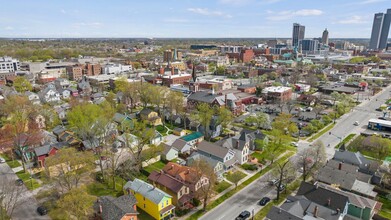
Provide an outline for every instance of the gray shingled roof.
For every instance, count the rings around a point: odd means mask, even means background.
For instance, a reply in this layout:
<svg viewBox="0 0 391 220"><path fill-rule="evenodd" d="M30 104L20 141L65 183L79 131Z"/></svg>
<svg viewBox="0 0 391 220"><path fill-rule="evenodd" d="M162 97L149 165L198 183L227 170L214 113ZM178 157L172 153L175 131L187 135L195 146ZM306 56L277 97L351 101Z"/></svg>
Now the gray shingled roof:
<svg viewBox="0 0 391 220"><path fill-rule="evenodd" d="M266 219L275 220L301 220L302 218L296 216L278 207L274 206L273 206L268 213L266 217Z"/></svg>
<svg viewBox="0 0 391 220"><path fill-rule="evenodd" d="M229 149L215 144L207 141L201 141L197 146L197 150L200 151L210 154L219 158L220 158L224 159L227 154L228 154L229 150Z"/></svg>
<svg viewBox="0 0 391 220"><path fill-rule="evenodd" d="M158 204L162 201L164 197L170 197L171 199L171 196L159 189L150 184L136 178L132 181L127 182L124 187L125 190L130 189L142 195L150 200L156 204Z"/></svg>
<svg viewBox="0 0 391 220"><path fill-rule="evenodd" d="M99 197L99 201L101 206L102 206L102 213L101 215L103 220L116 220L120 219L127 214L138 214L138 212L134 210L133 206L137 203L136 199L133 195L129 194L130 195L124 195L117 198L115 198L111 196L105 196ZM99 204L94 205L99 207Z"/></svg>

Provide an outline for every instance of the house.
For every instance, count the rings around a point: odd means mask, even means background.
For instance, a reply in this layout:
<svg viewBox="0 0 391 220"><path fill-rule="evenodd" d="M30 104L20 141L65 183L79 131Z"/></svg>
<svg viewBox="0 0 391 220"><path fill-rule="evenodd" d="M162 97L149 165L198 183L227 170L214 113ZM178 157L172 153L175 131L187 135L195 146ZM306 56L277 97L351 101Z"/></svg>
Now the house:
<svg viewBox="0 0 391 220"><path fill-rule="evenodd" d="M221 162L211 157L207 157L203 155L196 152L193 152L186 160L186 164L187 166L191 166L195 161L200 160L207 162L210 167L213 168L214 172L216 176L219 181L223 179L223 175L225 171L224 168L224 164Z"/></svg>
<svg viewBox="0 0 391 220"><path fill-rule="evenodd" d="M113 117L113 121L117 123L119 127L119 130L123 132L127 129L131 129L130 130L134 128L134 124L133 119L131 115L116 113L115 113Z"/></svg>
<svg viewBox="0 0 391 220"><path fill-rule="evenodd" d="M370 184L372 176L368 174L360 172L358 166L350 164L346 164L336 160L332 159L333 160L329 160L325 166L319 169L316 179L317 180L324 183L337 185L340 189L356 193L356 194L368 197L369 198L375 198L377 194L374 190L375 186Z"/></svg>
<svg viewBox="0 0 391 220"><path fill-rule="evenodd" d="M220 124L217 116L213 116L212 118L209 126L205 128L204 126L200 126L198 127L198 131L202 133L206 136L212 138L219 137L222 131L222 127L221 122Z"/></svg>
<svg viewBox="0 0 391 220"><path fill-rule="evenodd" d="M94 205L94 220L138 220L137 215L139 214L137 211L137 205L136 207L137 202L136 198L131 194L126 194L128 195L123 195L117 198L110 196L103 196L99 197L97 201Z"/></svg>
<svg viewBox="0 0 391 220"><path fill-rule="evenodd" d="M173 134L177 135L178 136L182 136L186 135L186 131L184 129L180 128L174 128L173 130Z"/></svg>
<svg viewBox="0 0 391 220"><path fill-rule="evenodd" d="M53 144L48 144L40 147L34 148L35 160L36 163L39 168L43 168L45 165L45 159L50 156L55 155L59 149L63 148L66 144L64 143L57 143Z"/></svg>
<svg viewBox="0 0 391 220"><path fill-rule="evenodd" d="M157 112L150 110L152 109L145 108L144 109L140 111L140 118L143 120L147 121L150 125L154 126L161 125L162 123L161 118L159 117Z"/></svg>
<svg viewBox="0 0 391 220"><path fill-rule="evenodd" d="M77 89L73 88L67 88L64 90L68 90L70 93L72 97L78 97L79 95L79 91Z"/></svg>
<svg viewBox="0 0 391 220"><path fill-rule="evenodd" d="M173 148L177 149L180 154L186 154L190 155L190 151L192 150L192 145L189 144L189 143L184 140L179 138L180 139L176 139L171 145Z"/></svg>
<svg viewBox="0 0 391 220"><path fill-rule="evenodd" d="M196 145L197 151L197 152L203 156L212 158L221 162L224 164L224 169L227 170L233 167L234 164L238 162L235 156L235 152L233 150L226 148L223 147L210 142L204 141L201 142Z"/></svg>
<svg viewBox="0 0 391 220"><path fill-rule="evenodd" d="M60 100L60 93L52 87L49 86L38 93L40 94L38 94L41 100L41 102L45 103L54 102L59 102Z"/></svg>
<svg viewBox="0 0 391 220"><path fill-rule="evenodd" d="M124 187L124 190L131 194L135 196L137 203L137 207L141 209L147 213L154 218L158 220L164 219L164 220L172 218L174 215L174 211L175 207L172 203L172 197L168 194L152 185L136 178L134 180L126 183Z"/></svg>
<svg viewBox="0 0 391 220"><path fill-rule="evenodd" d="M69 99L71 97L71 93L70 90L59 88L61 89L57 89L57 90L60 94L63 100L64 99Z"/></svg>
<svg viewBox="0 0 391 220"><path fill-rule="evenodd" d="M272 220L287 219L313 219L314 216L318 219L356 219L369 220L379 211L382 204L376 201L350 193L342 191L333 187L319 183L312 184L304 182L302 182L296 196L289 196L285 203L282 204L281 207L273 207L267 215L266 219Z"/></svg>
<svg viewBox="0 0 391 220"><path fill-rule="evenodd" d="M203 186L209 184L209 179L203 175L199 173L200 174L197 174L195 169L190 167L171 162L167 163L162 169L163 173L164 173L170 176L183 183L188 187L189 187L189 195L193 198L201 188Z"/></svg>
<svg viewBox="0 0 391 220"><path fill-rule="evenodd" d="M372 176L371 179L371 183L374 184L380 184L382 179L382 175L378 172L379 166L380 166L378 162L373 160L368 159L361 154L360 152L356 152L344 151L336 150L333 159L340 162L357 166L359 170L359 172L368 174Z"/></svg>
<svg viewBox="0 0 391 220"><path fill-rule="evenodd" d="M183 122L182 117L179 115L173 115L169 112L166 112L165 115L165 120L169 122L172 122L172 124L177 125L181 125Z"/></svg>
<svg viewBox="0 0 391 220"><path fill-rule="evenodd" d="M294 87L295 85L295 90L302 93L307 92L309 92L311 88L311 86L306 84L295 84Z"/></svg>
<svg viewBox="0 0 391 220"><path fill-rule="evenodd" d="M81 143L81 149L84 150L90 150L95 151L99 146L100 148L100 144L99 141L95 136L93 139L89 140L83 140Z"/></svg>
<svg viewBox="0 0 391 220"><path fill-rule="evenodd" d="M183 136L179 139L181 139L185 141L186 141L186 143L193 147L195 147L196 144L204 140L204 135L202 133L198 132L193 132L193 133Z"/></svg>
<svg viewBox="0 0 391 220"><path fill-rule="evenodd" d="M40 97L39 98L38 94L28 91L26 91L25 94L27 97L31 102L31 103L36 105L37 104L41 104Z"/></svg>
<svg viewBox="0 0 391 220"><path fill-rule="evenodd" d="M162 158L169 161L173 160L177 158L178 158L179 151L175 147L165 144L166 143L161 143L161 144L163 147L163 152L161 154Z"/></svg>
<svg viewBox="0 0 391 220"><path fill-rule="evenodd" d="M61 89L65 89L69 87L70 85L70 83L68 79L62 78L58 78L54 80L54 83L57 90Z"/></svg>
<svg viewBox="0 0 391 220"><path fill-rule="evenodd" d="M232 93L224 94L226 95L220 94L216 94L212 88L212 92L202 91L198 91L193 93L189 96L187 98L187 104L188 108L192 109L196 108L197 105L201 103L206 103L212 106L222 107L226 107L232 111L234 115L237 115L243 112L244 108L244 107L239 99Z"/></svg>
<svg viewBox="0 0 391 220"><path fill-rule="evenodd" d="M88 80L84 77L83 78L77 85L77 89L79 94L87 96L90 94L91 94L92 90L91 86Z"/></svg>
<svg viewBox="0 0 391 220"><path fill-rule="evenodd" d="M297 102L301 104L303 104L307 106L313 106L316 102L316 96L312 95L302 94L297 98Z"/></svg>
<svg viewBox="0 0 391 220"><path fill-rule="evenodd" d="M73 132L65 130L66 131L61 132L58 136L58 141L61 142L66 142L67 146L72 146L79 147L81 143Z"/></svg>
<svg viewBox="0 0 391 220"><path fill-rule="evenodd" d="M155 136L150 140L150 144L159 145L163 140L163 135L158 132L159 131L154 130ZM152 128L146 128L149 129L154 129Z"/></svg>
<svg viewBox="0 0 391 220"><path fill-rule="evenodd" d="M122 135L116 136L116 141L117 139L116 146L119 147L132 147L132 148L137 146L139 142L137 137L134 135L130 133L123 133Z"/></svg>
<svg viewBox="0 0 391 220"><path fill-rule="evenodd" d="M249 149L251 150L255 150L263 147L267 145L269 141L268 136L263 133L259 130L251 130L243 129L240 134L239 138L237 139L244 141L249 142Z"/></svg>
<svg viewBox="0 0 391 220"><path fill-rule="evenodd" d="M241 138L241 136L230 137L225 139L223 139L215 143L225 148L231 149L235 152L235 156L238 163L242 165L243 164L247 162L249 158L250 151L249 146L250 148L250 142L249 137L248 139L244 132L243 138Z"/></svg>

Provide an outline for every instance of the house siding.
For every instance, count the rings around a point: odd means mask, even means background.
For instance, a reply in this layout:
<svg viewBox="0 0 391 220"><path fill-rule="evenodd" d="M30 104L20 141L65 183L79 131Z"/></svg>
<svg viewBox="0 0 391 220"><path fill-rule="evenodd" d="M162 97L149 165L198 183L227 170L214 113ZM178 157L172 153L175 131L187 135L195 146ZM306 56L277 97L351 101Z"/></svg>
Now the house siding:
<svg viewBox="0 0 391 220"><path fill-rule="evenodd" d="M171 214L172 214L173 210L172 210L167 214L163 216L160 216L160 210L164 209L163 208L168 206L172 204L172 199L168 197L163 198L160 202L159 204L155 204L155 203L151 201L147 198L140 194L135 192L136 191L131 190L131 191L136 198L137 202L137 207L141 209L147 213L155 219L159 220L163 219L167 216ZM166 205L166 201L168 201L168 205ZM145 205L145 209L144 207Z"/></svg>

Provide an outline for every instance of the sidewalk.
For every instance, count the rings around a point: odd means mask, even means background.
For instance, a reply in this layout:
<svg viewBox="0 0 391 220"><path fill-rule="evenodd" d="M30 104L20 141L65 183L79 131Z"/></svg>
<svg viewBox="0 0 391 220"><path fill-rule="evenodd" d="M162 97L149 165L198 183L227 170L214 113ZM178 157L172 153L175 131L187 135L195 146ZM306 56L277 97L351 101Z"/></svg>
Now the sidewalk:
<svg viewBox="0 0 391 220"><path fill-rule="evenodd" d="M224 195L230 191L235 189L235 185L233 183L232 185L220 193L210 198L208 204L212 203L214 201ZM183 220L184 220L190 217L190 216L203 208L203 204L202 204L195 208L185 215L180 217L176 217L176 219ZM261 171L261 169L258 169L257 171L247 176L239 181L237 186L239 186L244 182L253 176L257 173ZM263 177L264 176L269 174L273 169L271 169L258 178L258 179ZM279 155L279 157L274 160L276 161L282 157L287 153L290 151L288 151L283 154ZM219 205L215 207L215 208L222 204L221 202ZM232 183L227 180L224 180L230 183ZM245 172L246 174L249 172ZM255 182L257 179L253 181ZM267 166L263 167L266 168ZM239 192L236 193L240 193L240 190ZM268 167L270 165L269 163ZM249 183L248 187L250 185ZM242 190L246 188L241 189Z"/></svg>

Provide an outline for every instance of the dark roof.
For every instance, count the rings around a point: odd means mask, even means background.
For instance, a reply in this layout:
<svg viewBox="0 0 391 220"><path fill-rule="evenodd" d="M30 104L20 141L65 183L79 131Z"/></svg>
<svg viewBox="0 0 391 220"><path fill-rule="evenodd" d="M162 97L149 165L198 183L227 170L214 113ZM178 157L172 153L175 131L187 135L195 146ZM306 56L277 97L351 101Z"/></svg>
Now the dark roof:
<svg viewBox="0 0 391 220"><path fill-rule="evenodd" d="M163 186L171 190L171 191L176 193L180 191L184 185L184 184L174 178L169 175L162 172L152 171L148 177L148 180Z"/></svg>
<svg viewBox="0 0 391 220"><path fill-rule="evenodd" d="M207 141L201 141L197 146L198 151L204 152L212 155L217 157L218 158L222 158L223 160L228 153L229 151L229 149L215 144Z"/></svg>
<svg viewBox="0 0 391 220"><path fill-rule="evenodd" d="M188 98L188 100L193 100L199 102L212 103L215 99L217 96L215 93L214 95L208 92L202 91L197 91L199 92L192 93Z"/></svg>
<svg viewBox="0 0 391 220"><path fill-rule="evenodd" d="M60 125L57 126L53 128L53 133L58 136L63 132L66 130L64 126Z"/></svg>
<svg viewBox="0 0 391 220"><path fill-rule="evenodd" d="M378 163L372 160L370 160L364 157L360 152L340 151L336 150L333 159L339 161L350 164L358 166L360 169L365 170L372 172L372 173L376 171L379 165Z"/></svg>
<svg viewBox="0 0 391 220"><path fill-rule="evenodd" d="M181 139L176 139L172 144L171 146L175 148L179 151L183 151L182 150L187 143L185 140Z"/></svg>
<svg viewBox="0 0 391 220"><path fill-rule="evenodd" d="M268 213L266 217L267 219L274 220L301 220L302 218L296 216L278 207L274 206L273 206Z"/></svg>
<svg viewBox="0 0 391 220"><path fill-rule="evenodd" d="M241 135L242 141L244 136L242 138L242 135L246 134L246 135L251 137L253 140L257 139L264 140L266 137L266 135L259 130L250 130L244 129L241 131Z"/></svg>
<svg viewBox="0 0 391 220"><path fill-rule="evenodd" d="M103 220L116 220L120 219L127 214L139 214L134 210L134 206L137 202L135 198L132 194L127 194L129 195L124 195L117 198L115 198L111 196L105 196L99 197L98 204L95 205L95 207L99 207L99 203L102 207L102 213L101 215Z"/></svg>
<svg viewBox="0 0 391 220"><path fill-rule="evenodd" d="M53 148L60 149L66 145L67 144L63 142L59 142L59 143L50 144L35 148L34 147L34 151L36 156L40 156L44 155L49 154L50 150Z"/></svg>
<svg viewBox="0 0 391 220"><path fill-rule="evenodd" d="M342 211L344 210L347 203L349 201L347 196L345 196L318 186L306 182L302 182L299 189L297 193L297 195L301 195L305 197L309 200L318 204L329 208L335 211L338 209ZM330 205L328 205L328 200L330 200Z"/></svg>
<svg viewBox="0 0 391 220"><path fill-rule="evenodd" d="M140 111L140 115L148 115L152 112L155 112L153 111L152 110L148 108L145 108Z"/></svg>

